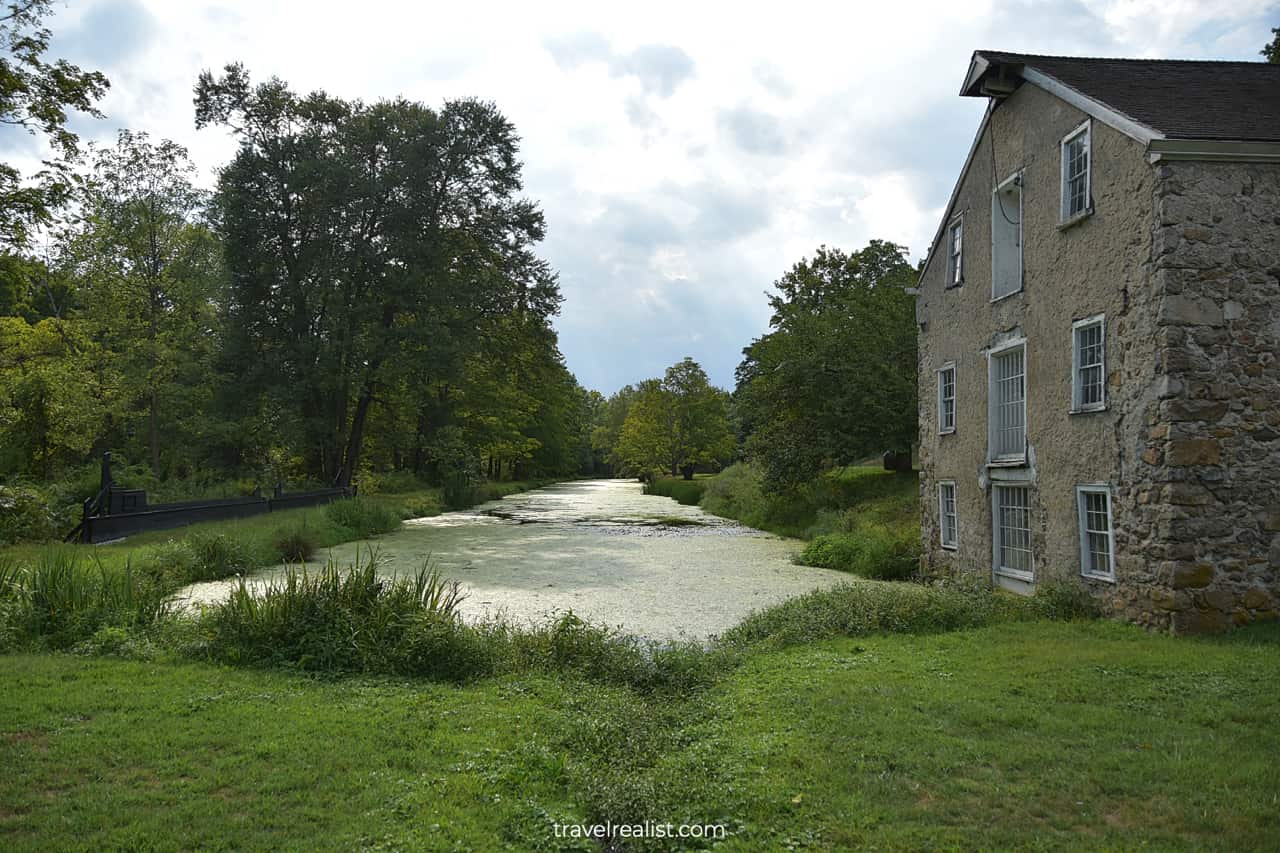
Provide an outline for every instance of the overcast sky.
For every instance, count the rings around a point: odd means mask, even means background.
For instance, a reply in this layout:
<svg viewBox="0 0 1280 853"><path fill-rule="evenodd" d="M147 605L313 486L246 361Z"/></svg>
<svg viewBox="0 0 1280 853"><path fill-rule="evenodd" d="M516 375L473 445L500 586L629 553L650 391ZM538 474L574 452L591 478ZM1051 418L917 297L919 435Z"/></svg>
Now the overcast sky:
<svg viewBox="0 0 1280 853"><path fill-rule="evenodd" d="M194 131L192 90L198 72L240 60L257 80L279 75L296 89L370 100L401 95L433 105L454 97L475 96L496 102L521 134L527 194L542 204L550 230L542 252L558 270L565 301L557 326L568 365L585 386L606 392L655 374L687 354L704 364L715 383L730 388L742 347L767 329L766 291L775 278L822 243L853 251L875 237L905 244L913 261L924 255L985 105L956 95L974 48L1103 56L1254 59L1280 17L1276 0L1078 0L1070 2L823 3L567 3L195 2L191 0L69 0L53 18L54 54L106 73L113 87L102 105L106 121L76 120L81 136L110 141L121 126L187 145L208 186L235 148L224 130ZM11 132L0 137L0 158L19 161L33 153L30 141Z"/></svg>

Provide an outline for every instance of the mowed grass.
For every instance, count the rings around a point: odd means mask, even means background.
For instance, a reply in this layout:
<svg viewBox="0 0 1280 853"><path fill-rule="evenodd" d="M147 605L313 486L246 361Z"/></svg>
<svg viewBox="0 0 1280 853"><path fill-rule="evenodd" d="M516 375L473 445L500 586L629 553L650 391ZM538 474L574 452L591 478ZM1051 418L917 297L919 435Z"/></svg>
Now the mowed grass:
<svg viewBox="0 0 1280 853"><path fill-rule="evenodd" d="M551 823L593 819L719 822L730 830L721 850L985 848L1266 849L1280 833L1280 625L1256 626L1224 640L1168 638L1116 623L1030 621L927 636L894 635L826 640L752 655L704 691L649 696L560 674L495 677L459 687L404 680L314 680L291 673L51 655L0 657L0 849L196 848L599 849L596 845L555 838Z"/></svg>

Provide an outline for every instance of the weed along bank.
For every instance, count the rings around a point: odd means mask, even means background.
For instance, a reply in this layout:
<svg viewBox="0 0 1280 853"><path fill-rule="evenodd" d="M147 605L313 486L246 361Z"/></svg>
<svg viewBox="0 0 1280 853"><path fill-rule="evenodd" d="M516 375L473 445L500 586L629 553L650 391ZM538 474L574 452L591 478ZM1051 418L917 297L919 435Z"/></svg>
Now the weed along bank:
<svg viewBox="0 0 1280 853"><path fill-rule="evenodd" d="M924 564L933 571L989 573L1000 586L1027 594L1045 581L1083 583L1109 612L1147 626L1179 632L1211 632L1275 615L1280 603L1280 318L1280 64L1089 59L977 51L964 75L961 96L989 99L989 103L922 270L917 301Z"/></svg>

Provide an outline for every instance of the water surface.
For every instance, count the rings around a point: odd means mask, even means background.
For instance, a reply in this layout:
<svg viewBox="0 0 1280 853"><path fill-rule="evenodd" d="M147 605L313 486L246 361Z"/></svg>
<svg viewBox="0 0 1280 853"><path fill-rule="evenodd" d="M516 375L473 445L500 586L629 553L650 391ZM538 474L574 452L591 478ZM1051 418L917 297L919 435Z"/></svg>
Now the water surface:
<svg viewBox="0 0 1280 853"><path fill-rule="evenodd" d="M459 580L468 596L461 606L464 617L477 619L500 615L515 621L538 621L565 610L645 637L702 639L723 632L751 611L844 579L841 573L792 564L801 542L764 533L664 497L643 495L639 483L621 480L595 480L567 483L513 495L466 510L405 522L401 529L369 540L337 546L317 556L316 567L330 556L344 566L372 546L378 548L386 572L412 573L428 559L443 575ZM190 602L211 602L225 596L235 580L192 585L179 595ZM280 576L283 566L256 572L249 581L260 586ZM671 518L693 523L673 524Z"/></svg>

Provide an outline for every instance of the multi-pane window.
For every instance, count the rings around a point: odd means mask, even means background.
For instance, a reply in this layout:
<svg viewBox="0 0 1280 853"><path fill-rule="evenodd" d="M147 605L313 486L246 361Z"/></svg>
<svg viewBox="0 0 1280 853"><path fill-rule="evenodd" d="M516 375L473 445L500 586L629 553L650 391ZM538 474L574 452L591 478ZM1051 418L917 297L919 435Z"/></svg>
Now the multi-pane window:
<svg viewBox="0 0 1280 853"><path fill-rule="evenodd" d="M958 545L958 526L956 506L956 487L954 482L950 481L939 482L939 503L940 543L943 548L950 549L956 549Z"/></svg>
<svg viewBox="0 0 1280 853"><path fill-rule="evenodd" d="M954 432L956 427L956 375L954 365L949 364L938 370L939 433L943 434Z"/></svg>
<svg viewBox="0 0 1280 853"><path fill-rule="evenodd" d="M962 282L963 270L962 260L963 248L963 220L957 219L950 227L948 241L948 262L947 287L959 286Z"/></svg>
<svg viewBox="0 0 1280 853"><path fill-rule="evenodd" d="M1075 323L1073 330L1073 411L1093 411L1105 408L1105 330L1103 318L1097 317Z"/></svg>
<svg viewBox="0 0 1280 853"><path fill-rule="evenodd" d="M1114 580L1114 545L1110 489L1105 486L1079 486L1077 490L1082 575Z"/></svg>
<svg viewBox="0 0 1280 853"><path fill-rule="evenodd" d="M993 529L995 569L998 573L1013 574L1028 579L1033 575L1030 527L1030 489L1026 486L1014 486L996 485L993 489Z"/></svg>
<svg viewBox="0 0 1280 853"><path fill-rule="evenodd" d="M1088 211L1090 204L1090 168L1091 152L1089 123L1086 122L1065 138L1061 142L1062 194L1062 204L1061 217L1063 221L1069 220Z"/></svg>
<svg viewBox="0 0 1280 853"><path fill-rule="evenodd" d="M1026 430L1025 387L1025 345L1019 344L991 354L989 362L989 460L995 462L1017 462L1025 459Z"/></svg>

